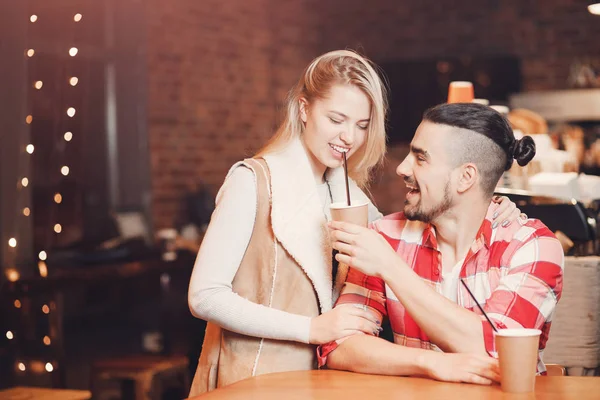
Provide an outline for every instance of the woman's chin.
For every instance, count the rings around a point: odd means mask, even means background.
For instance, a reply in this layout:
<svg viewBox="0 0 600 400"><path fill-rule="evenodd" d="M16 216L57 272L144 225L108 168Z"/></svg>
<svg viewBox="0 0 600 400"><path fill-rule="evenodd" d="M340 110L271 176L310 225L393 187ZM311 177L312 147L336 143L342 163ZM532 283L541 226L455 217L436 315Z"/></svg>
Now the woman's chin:
<svg viewBox="0 0 600 400"><path fill-rule="evenodd" d="M334 169L343 166L343 161L330 157L325 158L327 159L323 159L319 160L323 165L329 169Z"/></svg>

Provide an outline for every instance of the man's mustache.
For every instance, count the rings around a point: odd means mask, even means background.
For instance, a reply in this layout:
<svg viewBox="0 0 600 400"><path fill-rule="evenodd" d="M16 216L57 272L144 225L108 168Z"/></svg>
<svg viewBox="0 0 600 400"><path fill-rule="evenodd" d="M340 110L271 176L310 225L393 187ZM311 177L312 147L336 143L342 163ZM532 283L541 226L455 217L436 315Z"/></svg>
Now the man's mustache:
<svg viewBox="0 0 600 400"><path fill-rule="evenodd" d="M413 178L409 178L405 177L404 179L404 183L407 185L413 186L418 188L418 186L415 179Z"/></svg>

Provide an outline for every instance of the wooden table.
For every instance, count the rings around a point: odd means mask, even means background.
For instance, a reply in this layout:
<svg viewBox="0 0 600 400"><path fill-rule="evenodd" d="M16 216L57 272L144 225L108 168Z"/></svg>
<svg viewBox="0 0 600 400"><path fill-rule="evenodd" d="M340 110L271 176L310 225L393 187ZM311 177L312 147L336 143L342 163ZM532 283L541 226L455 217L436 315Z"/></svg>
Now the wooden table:
<svg viewBox="0 0 600 400"><path fill-rule="evenodd" d="M262 375L239 382L194 398L200 400L229 400L246 399L277 400L283 399L288 400L300 399L307 400L327 399L336 400L401 399L406 400L437 399L484 400L507 399L582 400L600 398L600 377L537 377L535 393L522 395L503 393L498 385L486 386L440 382L423 378L376 376L329 370L321 371L302 371Z"/></svg>
<svg viewBox="0 0 600 400"><path fill-rule="evenodd" d="M91 399L91 394L89 391L81 390L75 390L55 389L32 387L16 387L4 390L0 390L0 399L7 400L83 400Z"/></svg>

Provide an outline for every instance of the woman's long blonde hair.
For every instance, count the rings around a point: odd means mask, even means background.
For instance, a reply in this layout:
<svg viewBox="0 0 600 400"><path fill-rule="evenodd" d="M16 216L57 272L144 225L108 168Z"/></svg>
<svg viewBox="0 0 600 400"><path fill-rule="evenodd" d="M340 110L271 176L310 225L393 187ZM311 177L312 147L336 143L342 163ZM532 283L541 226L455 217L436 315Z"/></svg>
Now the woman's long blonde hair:
<svg viewBox="0 0 600 400"><path fill-rule="evenodd" d="M369 181L371 171L383 161L386 147L385 120L387 108L387 98L386 89L370 61L355 52L347 50L339 50L330 52L315 58L304 71L298 83L292 88L287 97L285 118L276 132L257 156L275 152L286 146L293 138L300 137L305 128L300 116L300 99L304 98L310 104L315 100L325 98L334 85L351 85L360 89L370 100L371 110L366 142L348 161L348 174L360 187L365 188Z"/></svg>

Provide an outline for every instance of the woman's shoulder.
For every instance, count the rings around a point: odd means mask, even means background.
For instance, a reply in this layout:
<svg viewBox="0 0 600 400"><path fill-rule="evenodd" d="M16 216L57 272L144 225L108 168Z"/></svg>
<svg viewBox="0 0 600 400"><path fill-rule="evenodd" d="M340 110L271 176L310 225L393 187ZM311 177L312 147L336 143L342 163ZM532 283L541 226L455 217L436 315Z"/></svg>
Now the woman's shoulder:
<svg viewBox="0 0 600 400"><path fill-rule="evenodd" d="M256 193L256 177L255 172L251 165L244 160L235 163L231 166L217 195L217 202L226 193L232 193L237 196L250 196L254 197Z"/></svg>
<svg viewBox="0 0 600 400"><path fill-rule="evenodd" d="M258 158L246 158L235 163L230 167L229 171L226 176L226 180L235 173L237 175L244 175L249 178L251 175L255 175L261 170L266 170L267 165L264 159Z"/></svg>

